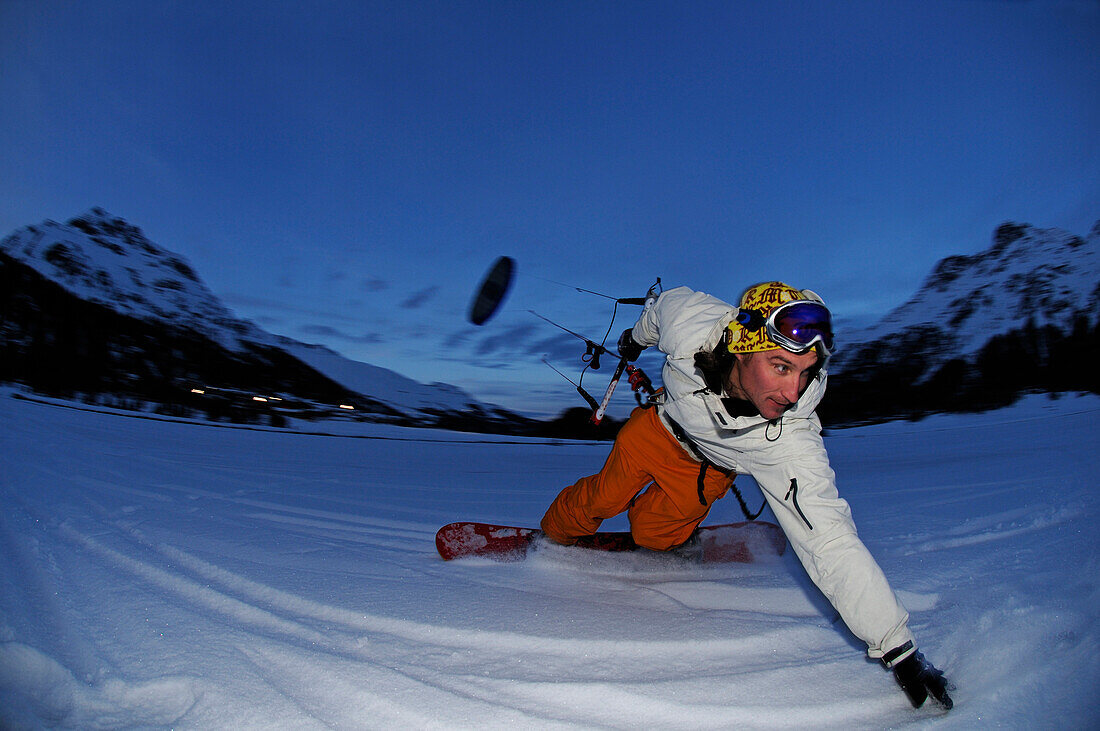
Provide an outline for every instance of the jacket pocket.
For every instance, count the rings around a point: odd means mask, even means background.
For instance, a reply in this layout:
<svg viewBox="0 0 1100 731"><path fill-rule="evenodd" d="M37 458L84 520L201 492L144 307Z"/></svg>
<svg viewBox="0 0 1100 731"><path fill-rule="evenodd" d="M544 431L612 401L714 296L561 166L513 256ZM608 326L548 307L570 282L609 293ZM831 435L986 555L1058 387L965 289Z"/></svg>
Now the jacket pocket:
<svg viewBox="0 0 1100 731"><path fill-rule="evenodd" d="M798 503L797 497L798 487L797 478L791 478L789 490L784 499L786 501L790 501L800 517L806 524L809 530L813 531L813 526L807 518Z"/></svg>

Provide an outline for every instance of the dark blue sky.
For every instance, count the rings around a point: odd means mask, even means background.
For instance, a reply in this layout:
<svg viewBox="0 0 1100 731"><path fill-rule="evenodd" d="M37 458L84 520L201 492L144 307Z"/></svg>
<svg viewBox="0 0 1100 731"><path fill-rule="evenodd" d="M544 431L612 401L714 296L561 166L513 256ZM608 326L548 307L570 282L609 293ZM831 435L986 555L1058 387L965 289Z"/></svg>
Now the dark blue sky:
<svg viewBox="0 0 1100 731"><path fill-rule="evenodd" d="M531 307L591 336L602 337L611 315L610 302L555 283L637 297L660 275L666 287L684 284L733 300L754 281L776 278L819 291L844 323L867 322L905 301L941 257L985 248L996 225L1010 219L1085 234L1100 214L1100 1L744 2L94 2L4 0L0 4L0 234L45 219L65 220L97 204L143 228L154 241L187 257L227 305L272 330L422 379L456 383L487 399L552 413L575 402L571 387L538 361L545 355L573 376L578 349L525 311ZM471 292L487 266L501 253L516 257L520 274L504 312L481 329L464 322ZM629 325L635 311L624 311L614 329Z"/></svg>

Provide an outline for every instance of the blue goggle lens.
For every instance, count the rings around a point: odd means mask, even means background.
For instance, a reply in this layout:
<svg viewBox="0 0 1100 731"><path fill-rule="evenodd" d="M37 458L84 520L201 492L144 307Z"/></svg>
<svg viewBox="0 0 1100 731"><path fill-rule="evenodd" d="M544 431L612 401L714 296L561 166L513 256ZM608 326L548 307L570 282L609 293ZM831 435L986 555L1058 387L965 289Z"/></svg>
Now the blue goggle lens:
<svg viewBox="0 0 1100 731"><path fill-rule="evenodd" d="M832 351L834 344L834 338L831 325L831 315L825 306L817 302L797 301L776 309L769 319L769 323L774 330L791 342L808 348L816 342L821 342L827 351Z"/></svg>

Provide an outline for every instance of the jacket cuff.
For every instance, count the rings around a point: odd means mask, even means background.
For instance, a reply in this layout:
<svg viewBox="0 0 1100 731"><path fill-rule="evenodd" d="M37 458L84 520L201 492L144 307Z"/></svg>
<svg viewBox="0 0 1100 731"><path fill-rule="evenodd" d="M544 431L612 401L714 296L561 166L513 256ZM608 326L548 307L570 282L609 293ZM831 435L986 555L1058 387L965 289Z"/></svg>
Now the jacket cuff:
<svg viewBox="0 0 1100 731"><path fill-rule="evenodd" d="M885 667L892 668L906 658L914 653L916 649L912 641L908 641L901 645L886 653L879 659Z"/></svg>

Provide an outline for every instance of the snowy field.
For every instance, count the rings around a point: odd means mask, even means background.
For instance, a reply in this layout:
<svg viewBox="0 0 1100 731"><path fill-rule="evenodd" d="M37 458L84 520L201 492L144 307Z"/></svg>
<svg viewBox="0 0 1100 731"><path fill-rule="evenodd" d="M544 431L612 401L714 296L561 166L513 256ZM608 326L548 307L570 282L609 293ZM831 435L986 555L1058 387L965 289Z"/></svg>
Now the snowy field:
<svg viewBox="0 0 1100 731"><path fill-rule="evenodd" d="M307 435L136 419L17 400L0 391L0 728L611 728L624 729L945 727L1096 728L1100 723L1099 527L1100 398L1032 398L1010 410L979 416L948 416L835 432L827 439L842 493L850 502L862 535L908 606L921 648L955 682L955 710L912 709L888 673L872 662L805 577L792 555L757 565L697 566L662 555L608 555L548 546L523 563L441 562L434 549L433 532L446 521L472 519L534 525L560 487L600 468L609 444L540 442L378 427L357 427L360 438ZM740 519L730 496L716 506L709 523ZM762 499L750 480L739 481L754 509Z"/></svg>

